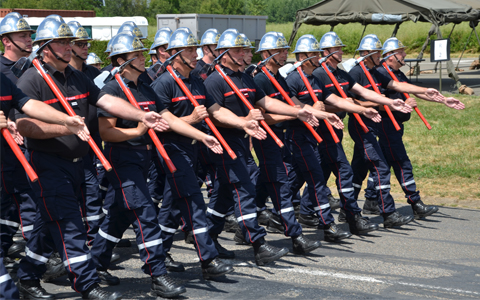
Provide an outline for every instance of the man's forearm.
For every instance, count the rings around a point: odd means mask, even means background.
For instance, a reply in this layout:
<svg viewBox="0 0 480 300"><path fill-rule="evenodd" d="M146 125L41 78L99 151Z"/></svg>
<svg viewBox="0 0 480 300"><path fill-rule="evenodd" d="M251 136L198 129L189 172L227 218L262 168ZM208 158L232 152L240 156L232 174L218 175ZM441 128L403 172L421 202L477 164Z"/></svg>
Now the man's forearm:
<svg viewBox="0 0 480 300"><path fill-rule="evenodd" d="M142 122L145 112L141 110L136 108L126 101L120 98L109 95L103 95L98 101L96 105L106 111L112 115L124 119L138 122Z"/></svg>
<svg viewBox="0 0 480 300"><path fill-rule="evenodd" d="M66 126L61 125L46 123L42 121L34 119L26 118L21 118L16 121L18 131L22 136L30 138L41 139L46 139L64 136L71 135L72 133Z"/></svg>

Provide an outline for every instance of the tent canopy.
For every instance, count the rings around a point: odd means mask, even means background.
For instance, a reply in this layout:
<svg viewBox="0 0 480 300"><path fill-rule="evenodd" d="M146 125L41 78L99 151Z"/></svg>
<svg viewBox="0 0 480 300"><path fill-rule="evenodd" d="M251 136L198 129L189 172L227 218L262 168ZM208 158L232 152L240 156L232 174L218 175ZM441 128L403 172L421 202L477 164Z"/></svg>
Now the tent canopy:
<svg viewBox="0 0 480 300"><path fill-rule="evenodd" d="M297 11L292 35L290 39L291 44L301 24L320 25L328 24L334 26L338 24L343 24L355 22L361 23L365 25L370 24L390 24L401 23L406 21L423 22L429 22L437 26L444 25L451 22L456 23L467 21L477 21L480 17L480 11L472 8L468 3L476 3L476 6L480 6L477 0L437 0L433 1L429 0L323 0L316 4L301 10Z"/></svg>

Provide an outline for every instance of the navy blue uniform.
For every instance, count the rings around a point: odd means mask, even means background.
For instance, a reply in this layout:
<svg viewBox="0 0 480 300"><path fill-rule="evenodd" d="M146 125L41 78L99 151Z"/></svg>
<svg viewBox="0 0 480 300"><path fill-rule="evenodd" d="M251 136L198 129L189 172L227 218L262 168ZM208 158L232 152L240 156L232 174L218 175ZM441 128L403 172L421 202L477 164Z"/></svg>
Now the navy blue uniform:
<svg viewBox="0 0 480 300"><path fill-rule="evenodd" d="M324 141L317 146L322 160L322 167L326 181L332 171L336 177L336 183L342 206L352 216L356 213L360 213L361 211L357 204L352 183L353 177L353 173L352 168L346 157L343 147L341 143L343 138L343 130L333 128L341 142L335 143L332 136L329 131L324 122L320 122L318 132ZM349 91L356 83L350 75L344 71L339 69L334 69L328 66L330 71L337 80L340 86L347 96L353 96ZM323 68L319 67L311 74L319 81L332 93L340 97L340 93L335 86ZM346 115L344 111L337 114L342 120Z"/></svg>
<svg viewBox="0 0 480 300"><path fill-rule="evenodd" d="M113 248L120 240L125 230L132 224L136 235L136 240L141 259L144 263L142 270L150 276L159 276L167 273L164 262L165 258L162 243L161 230L157 220L155 206L151 199L147 185L147 176L151 160L152 141L147 133L123 142L106 142L104 152L106 157L112 165L113 170L107 174L108 180L112 187L107 193L104 207L109 211L101 225L92 248L92 257L98 269L106 270L109 266ZM159 101L151 87L138 78L137 84L124 78L125 83L141 106L147 106L150 111L163 110L163 106ZM105 95L111 95L129 101L116 80L112 80L102 88L99 98ZM116 118L115 128L136 128L138 123L113 116L101 109L98 109L98 117Z"/></svg>
<svg viewBox="0 0 480 300"><path fill-rule="evenodd" d="M2 71L0 74L0 108L4 113L7 116L11 110L15 109L20 110L23 106L30 98L19 89L15 85ZM3 246L0 250L0 295L6 299L18 299L19 295L18 291L14 283L3 264ZM4 148L2 147L0 155L1 161L3 164L4 154ZM4 220L2 220L2 225L1 229L3 233ZM2 173L0 179L3 183ZM5 141L2 141L2 146Z"/></svg>
<svg viewBox="0 0 480 300"><path fill-rule="evenodd" d="M257 185L265 185L275 209L279 214L284 227L286 236L299 236L302 232L302 228L295 218L292 199L292 192L288 177L288 172L284 164L284 154L287 150L279 147L269 134L265 140L251 139L259 162L259 176L257 181ZM261 72L254 77L255 83L269 96L285 102L280 93L264 73ZM276 75L271 74L280 84L287 94L290 94L290 90L281 74L278 71ZM272 129L281 140L285 142L283 125L279 122L278 126L272 126Z"/></svg>
<svg viewBox="0 0 480 300"><path fill-rule="evenodd" d="M217 170L217 177L214 186L219 195L227 195L229 200L233 197L235 203L235 214L246 241L252 242L266 235L265 228L258 226L255 199L255 185L251 182L247 163L249 150L249 140L244 130L233 128L226 128L218 127L219 131L237 156L237 160L233 160L225 151L222 155L212 154ZM228 109L238 116L243 117L249 115L249 110L242 101L238 97L218 72L213 72L205 81L206 90L219 105ZM264 92L258 87L250 76L239 71L235 72L228 68L224 67L225 72L245 96L248 101L253 105L258 101L265 97ZM231 200L224 201L221 197L221 200L209 205L209 209L207 212L207 218L210 234L217 235L221 232L224 226L212 228L217 221L211 220L217 218L223 219L231 205Z"/></svg>
<svg viewBox="0 0 480 300"><path fill-rule="evenodd" d="M353 158L351 165L354 173L353 184L355 191L355 197L357 198L366 175L370 171L374 180L375 189L378 195L377 199L382 213L390 213L395 211L395 207L394 200L390 193L390 168L387 163L376 138L378 133L379 125L370 119L361 116L362 120L368 128L369 132L365 133L352 115L348 125L350 137L355 141ZM357 64L349 73L356 82L365 88L373 90L373 88L368 80L361 67ZM391 80L378 72L376 69L369 70L377 86L381 92L386 88ZM365 100L360 97L355 97L363 102Z"/></svg>
<svg viewBox="0 0 480 300"><path fill-rule="evenodd" d="M219 255L209 235L207 222L205 214L205 205L201 191L197 183L197 179L194 169L197 163L198 147L196 141L174 132L164 132L160 136L166 151L177 169L175 173L167 172L166 177L163 200L158 219L162 229L162 238L165 244L165 251L169 250L173 241L173 236L180 223L181 216L187 228L192 230L196 251L201 262L208 262ZM186 96L170 74L166 72L154 81L152 86L162 104L173 114L178 117L190 116L194 110L194 106ZM216 103L207 93L200 79L194 76L184 77L178 74L199 104L204 105L207 109ZM200 123L191 125L198 129L203 125ZM165 163L160 156L165 170L168 170Z"/></svg>
<svg viewBox="0 0 480 300"><path fill-rule="evenodd" d="M2 136L2 143L3 159L1 169L3 179L2 181L0 219L0 236L2 248L6 251L13 243L13 236L20 226L22 231L22 235L25 240L28 240L33 229L33 225L35 217L36 207L32 190L28 182L29 181L21 164ZM10 68L16 63L8 59L4 55L0 55L0 72L5 74L15 85L18 79L12 72ZM15 122L15 113L13 108L6 117ZM22 145L19 145L20 149L25 153L26 148Z"/></svg>
<svg viewBox="0 0 480 300"><path fill-rule="evenodd" d="M393 168L395 174L398 181L404 192L407 199L408 203L413 204L420 200L420 193L417 189L413 174L413 168L410 160L407 154L403 141L404 127L403 123L410 119L411 113L404 113L396 111L392 112L401 129L400 132L396 130L386 112L381 111L382 120L379 126L378 135L380 147L384 155L389 166ZM367 198L376 198L377 194L370 176L367 187L365 191ZM405 96L401 93L390 89L385 90L385 96L391 99L399 99L406 100ZM398 70L393 72L400 82L404 82L411 83L402 71ZM385 68L382 66L376 69L382 74L389 78L390 76Z"/></svg>
<svg viewBox="0 0 480 300"><path fill-rule="evenodd" d="M304 122L298 120L289 121L287 133L287 144L298 166L300 171L298 175L302 182L307 182L307 187L309 198L308 206L302 200L302 205L301 212L304 213L310 211L305 206L313 207L314 211L318 214L321 224L327 225L334 222L329 202L327 197L328 192L322 170L320 156L317 150L317 141L303 123ZM287 78L287 83L292 93L291 97L296 97L301 102L308 105L314 105L313 100L308 91L298 72L292 72ZM331 94L326 88L312 76L308 76L309 82L312 82L312 88L321 102Z"/></svg>
<svg viewBox="0 0 480 300"><path fill-rule="evenodd" d="M84 185L85 176L82 159L88 152L88 143L82 141L74 134L55 138L43 139L26 138L27 152L27 157L39 178L37 182L30 184L36 196L37 212L33 231L30 239L27 243L26 257L21 261L17 275L20 280L39 280L46 269L45 263L55 248L59 252L67 271L73 289L79 292L85 291L91 286L100 281L98 277L88 249L85 243L87 238L85 229L79 209L79 203L83 203ZM96 105L99 89L82 73L68 66L63 73L46 64L44 66L77 115L87 117L89 110L89 104ZM29 97L40 100L58 110L64 111L59 101L41 76L35 68L29 68L18 81L18 85ZM24 117L24 115L17 115L17 119Z"/></svg>

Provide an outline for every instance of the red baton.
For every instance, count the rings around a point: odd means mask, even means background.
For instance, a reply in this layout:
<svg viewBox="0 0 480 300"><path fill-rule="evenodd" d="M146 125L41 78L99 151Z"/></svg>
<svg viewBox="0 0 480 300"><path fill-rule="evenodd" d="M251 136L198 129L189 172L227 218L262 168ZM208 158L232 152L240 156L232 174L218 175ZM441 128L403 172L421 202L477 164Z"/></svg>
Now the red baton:
<svg viewBox="0 0 480 300"><path fill-rule="evenodd" d="M164 159L171 173L177 172L177 170L166 151L155 132L152 128L148 129L148 133L163 159ZM119 73L115 73L115 78L117 82L120 86L127 97L127 98L132 105L138 109L140 109L140 107L130 90L125 84L122 79Z"/></svg>
<svg viewBox="0 0 480 300"><path fill-rule="evenodd" d="M1 132L7 142L17 158L19 160L26 172L32 182L36 182L38 180L38 176L37 175L31 166L26 159L23 153L19 147L14 140L7 128L3 128L2 127Z"/></svg>
<svg viewBox="0 0 480 300"><path fill-rule="evenodd" d="M319 102L318 98L314 92L312 87L308 80L303 73L303 70L300 68L302 67L297 67L297 70L309 93L315 103ZM324 120L325 123L334 140L335 143L339 143L340 141L333 128L330 123L326 120Z"/></svg>
<svg viewBox="0 0 480 300"><path fill-rule="evenodd" d="M371 85L375 92L377 92L378 94L382 94L381 93L372 77L370 73L366 68L364 62L365 61L362 61L359 63L363 71ZM384 105L384 108L392 122L394 126L397 131L401 130L401 129L393 115L390 109L387 105Z"/></svg>
<svg viewBox="0 0 480 300"><path fill-rule="evenodd" d="M230 156L233 160L237 159L237 157L235 153L226 142L209 117L208 117L204 119L207 124L219 141ZM167 70L177 83L180 87L187 97L195 107L199 107L199 104L190 91L181 79L176 75L174 70L173 69L170 65L167 65Z"/></svg>
<svg viewBox="0 0 480 300"><path fill-rule="evenodd" d="M340 93L341 97L345 99L348 97L340 86L337 80L328 68L328 67L324 61L322 64L321 64L326 73L327 74L339 93ZM366 126L358 113L353 113L354 116L357 121L362 128L365 134L369 131L368 127Z"/></svg>
<svg viewBox="0 0 480 300"><path fill-rule="evenodd" d="M49 86L64 108L70 116L76 116L76 114L72 108L51 77L44 69L39 60L36 57L32 62L41 75ZM91 138L88 143L101 162L107 172L111 171L112 167L105 157L101 151Z"/></svg>
<svg viewBox="0 0 480 300"><path fill-rule="evenodd" d="M431 130L432 127L424 117L418 108L419 107L414 107L414 109L417 113L428 129L429 130ZM396 76L391 70L386 63L387 62L383 62L382 64L394 81L399 82L398 78ZM411 97L407 94L409 93L403 93L403 94L407 99Z"/></svg>
<svg viewBox="0 0 480 300"><path fill-rule="evenodd" d="M233 81L226 75L218 64L215 67L215 68L232 89L235 93L242 101L249 110L253 110L254 108L252 105L245 97L240 91ZM259 122L271 136L275 141L279 147L283 148L284 146L283 142L279 139L269 126L264 120L260 120Z"/></svg>

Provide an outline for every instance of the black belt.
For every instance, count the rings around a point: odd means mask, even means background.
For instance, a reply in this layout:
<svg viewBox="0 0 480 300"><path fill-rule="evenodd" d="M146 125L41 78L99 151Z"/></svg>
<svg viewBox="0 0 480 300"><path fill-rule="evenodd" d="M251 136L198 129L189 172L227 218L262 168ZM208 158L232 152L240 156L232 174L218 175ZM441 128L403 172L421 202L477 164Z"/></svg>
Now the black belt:
<svg viewBox="0 0 480 300"><path fill-rule="evenodd" d="M134 146L133 145L115 144L110 143L106 143L106 146L112 147L116 147L129 149L136 150L143 150L147 151L152 149L153 148L151 144Z"/></svg>

